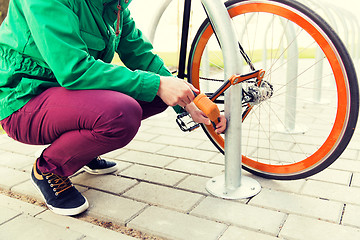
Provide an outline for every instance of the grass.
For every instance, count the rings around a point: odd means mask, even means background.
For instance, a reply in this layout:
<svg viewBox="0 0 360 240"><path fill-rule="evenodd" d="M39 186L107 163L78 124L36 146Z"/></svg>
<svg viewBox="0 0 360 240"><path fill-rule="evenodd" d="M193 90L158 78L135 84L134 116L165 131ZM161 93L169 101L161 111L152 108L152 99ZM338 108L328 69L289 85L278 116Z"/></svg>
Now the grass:
<svg viewBox="0 0 360 240"><path fill-rule="evenodd" d="M176 52L156 52L164 61L167 67L177 67L178 63L178 53ZM209 54L209 61L211 62L210 66L214 67L219 66L219 67L223 68L223 62L222 55L220 51L210 51ZM299 58L302 59L314 59L315 57L315 53L316 53L315 49L311 48L312 49L299 49ZM252 61L254 62L258 62L262 61L262 55L263 53L261 49L253 51L253 52L251 56ZM271 52L276 52L280 53L280 51L275 50L277 49L273 49L267 51L268 59L271 55ZM115 63L120 63L120 59L115 59Z"/></svg>

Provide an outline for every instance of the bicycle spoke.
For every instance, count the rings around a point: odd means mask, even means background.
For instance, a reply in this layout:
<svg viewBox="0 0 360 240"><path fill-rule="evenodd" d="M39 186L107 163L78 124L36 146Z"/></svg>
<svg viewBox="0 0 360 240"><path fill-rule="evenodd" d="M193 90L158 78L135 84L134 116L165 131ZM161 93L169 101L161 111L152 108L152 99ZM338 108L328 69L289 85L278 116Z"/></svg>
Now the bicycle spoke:
<svg viewBox="0 0 360 240"><path fill-rule="evenodd" d="M252 68L265 70L262 86L253 79L241 84L246 96L242 103L238 103L239 107L251 106L250 111L243 109L242 142L243 165L245 169L261 176L277 179L296 179L317 173L333 162L344 149L352 134L352 129L356 123L358 108L358 90L353 68L345 65L351 61L339 42L325 23L294 1L286 0L258 1L232 0L228 9L239 37L240 52L246 60L242 62L242 75L252 71ZM208 86L207 92L215 92L221 84L216 78L222 79L225 70L219 68L224 62L214 49L209 50L213 52L209 63L214 71L209 71L209 76L204 76L199 73L198 65L191 65L190 71L201 86ZM197 36L191 55L197 64L201 58L204 46L212 46L214 41L202 36L207 26L203 25ZM213 128L202 126L210 139L220 151L224 151L224 138L214 133ZM215 102L223 112L224 101ZM328 97L326 104L321 101ZM244 66L251 66L249 70Z"/></svg>

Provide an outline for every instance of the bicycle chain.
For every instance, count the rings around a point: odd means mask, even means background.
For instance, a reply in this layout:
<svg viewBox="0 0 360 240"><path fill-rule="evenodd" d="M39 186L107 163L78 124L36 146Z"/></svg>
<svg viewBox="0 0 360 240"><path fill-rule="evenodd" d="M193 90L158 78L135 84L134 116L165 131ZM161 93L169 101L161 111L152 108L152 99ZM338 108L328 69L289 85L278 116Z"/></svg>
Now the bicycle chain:
<svg viewBox="0 0 360 240"><path fill-rule="evenodd" d="M218 82L224 82L224 80L216 79L209 78L203 77L199 77L200 79L205 80L213 81Z"/></svg>

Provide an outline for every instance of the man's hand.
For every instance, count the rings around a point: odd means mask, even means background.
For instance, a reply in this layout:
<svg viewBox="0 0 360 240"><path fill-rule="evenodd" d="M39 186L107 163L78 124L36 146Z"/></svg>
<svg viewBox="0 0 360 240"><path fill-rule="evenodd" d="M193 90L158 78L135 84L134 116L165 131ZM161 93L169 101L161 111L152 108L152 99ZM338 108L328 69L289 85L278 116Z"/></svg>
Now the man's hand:
<svg viewBox="0 0 360 240"><path fill-rule="evenodd" d="M206 116L199 108L198 110L197 106L192 102L185 107L186 111L190 114L192 118L195 122L200 123L207 125L210 125L211 123L210 119L206 117ZM218 124L216 126L215 132L218 134L222 133L226 130L227 122L225 116L221 114L219 118L220 118L220 120Z"/></svg>
<svg viewBox="0 0 360 240"><path fill-rule="evenodd" d="M198 95L199 91L194 86L187 82L183 80L173 77L160 77L160 85L157 94L167 105L172 106L181 105L179 106L184 107L192 102L194 98L195 97L193 92L197 93Z"/></svg>

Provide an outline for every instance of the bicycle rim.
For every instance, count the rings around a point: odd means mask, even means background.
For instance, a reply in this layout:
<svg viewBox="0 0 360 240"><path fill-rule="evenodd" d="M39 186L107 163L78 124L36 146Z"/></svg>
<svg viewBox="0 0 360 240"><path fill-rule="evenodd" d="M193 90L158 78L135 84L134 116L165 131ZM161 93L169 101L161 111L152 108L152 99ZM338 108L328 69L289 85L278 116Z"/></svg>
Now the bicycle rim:
<svg viewBox="0 0 360 240"><path fill-rule="evenodd" d="M264 69L266 73L264 80L269 82L274 88L273 96L268 100L254 106L242 121L242 162L245 169L255 174L268 178L289 180L303 178L314 174L324 169L337 159L346 147L354 131L358 114L358 89L355 71L351 60L345 48L335 33L322 19L309 9L298 3L286 0L260 1L236 0L225 3L240 38L239 41L257 69ZM208 80L223 78L223 67L221 51L207 19L200 28L193 42L189 60L188 71L192 84L203 92L213 92L222 83ZM216 134L211 126L203 126L204 131L219 150L224 152L224 137ZM243 73L250 71L244 62ZM221 102L218 108L223 109Z"/></svg>

